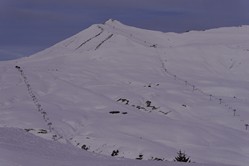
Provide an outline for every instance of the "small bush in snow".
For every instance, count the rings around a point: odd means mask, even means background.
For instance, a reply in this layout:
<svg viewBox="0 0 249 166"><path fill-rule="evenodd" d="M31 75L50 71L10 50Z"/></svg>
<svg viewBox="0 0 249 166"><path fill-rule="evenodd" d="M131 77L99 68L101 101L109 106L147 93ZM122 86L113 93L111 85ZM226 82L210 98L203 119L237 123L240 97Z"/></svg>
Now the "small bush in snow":
<svg viewBox="0 0 249 166"><path fill-rule="evenodd" d="M89 148L90 147L87 147L84 143L84 146L83 144L81 148L87 151Z"/></svg>
<svg viewBox="0 0 249 166"><path fill-rule="evenodd" d="M112 154L110 155L113 156L117 156L119 154L119 150L113 150Z"/></svg>
<svg viewBox="0 0 249 166"><path fill-rule="evenodd" d="M144 159L143 158L143 155L141 154L138 155L140 156L135 159L140 160Z"/></svg>
<svg viewBox="0 0 249 166"><path fill-rule="evenodd" d="M151 101L146 101L146 106L149 107L151 106Z"/></svg>

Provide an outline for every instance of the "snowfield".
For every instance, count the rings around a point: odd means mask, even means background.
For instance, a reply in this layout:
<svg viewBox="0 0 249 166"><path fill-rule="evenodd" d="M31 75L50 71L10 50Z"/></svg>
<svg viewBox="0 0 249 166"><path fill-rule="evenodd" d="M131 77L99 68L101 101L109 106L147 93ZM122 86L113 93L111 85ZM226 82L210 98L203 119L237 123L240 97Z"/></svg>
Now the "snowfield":
<svg viewBox="0 0 249 166"><path fill-rule="evenodd" d="M83 31L43 51L29 57L8 61L0 62L0 165L6 166L29 165L124 165L183 165L172 161L179 150L185 151L194 163L186 164L192 166L213 166L227 164L247 166L249 162L249 34L249 26L213 29L205 31L191 31L183 34L167 33L145 30L127 26L115 20L109 20L103 24L94 25ZM116 157L110 157L113 152L119 150ZM129 160L139 158L141 154L144 161ZM156 159L161 159L166 161L152 161Z"/></svg>
<svg viewBox="0 0 249 166"><path fill-rule="evenodd" d="M79 166L117 166L117 165L124 166L139 166L137 165L150 166L152 165L157 166L186 166L184 165L193 166L226 166L221 164L199 164L195 163L187 164L183 164L178 162L156 161L145 161L135 160L120 158L107 157L87 152L70 145L62 144L57 142L51 141L46 140L28 133L22 130L13 128L0 128L1 135L0 140L0 162L1 166L34 166L32 165L41 166Z"/></svg>

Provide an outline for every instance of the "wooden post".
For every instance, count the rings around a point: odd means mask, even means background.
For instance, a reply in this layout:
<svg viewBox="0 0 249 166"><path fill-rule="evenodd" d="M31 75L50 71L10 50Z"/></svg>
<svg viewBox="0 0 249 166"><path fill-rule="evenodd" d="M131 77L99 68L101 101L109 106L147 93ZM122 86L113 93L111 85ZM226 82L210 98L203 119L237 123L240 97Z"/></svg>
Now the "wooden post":
<svg viewBox="0 0 249 166"><path fill-rule="evenodd" d="M245 124L246 130L248 129L249 124Z"/></svg>
<svg viewBox="0 0 249 166"><path fill-rule="evenodd" d="M234 110L234 117L236 115L236 111L238 110L234 109L233 112Z"/></svg>

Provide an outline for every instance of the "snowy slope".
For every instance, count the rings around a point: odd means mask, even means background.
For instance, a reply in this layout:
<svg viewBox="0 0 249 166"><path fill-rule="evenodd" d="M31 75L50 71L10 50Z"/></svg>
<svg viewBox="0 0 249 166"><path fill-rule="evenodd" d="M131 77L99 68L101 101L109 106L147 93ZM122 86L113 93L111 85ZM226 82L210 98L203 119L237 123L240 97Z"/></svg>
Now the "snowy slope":
<svg viewBox="0 0 249 166"><path fill-rule="evenodd" d="M73 146L62 144L42 139L41 138L28 133L23 130L11 128L0 128L0 132L3 134L0 138L0 166L18 166L22 165L29 166L37 165L35 166L62 166L83 166L115 166L117 165L124 166L128 165L131 166L135 165L148 166L152 165L159 166L167 165L172 166L182 166L186 165L191 166L224 166L219 164L199 164L195 163L191 164L183 164L171 162L159 161L142 161L107 157L89 153L76 148Z"/></svg>
<svg viewBox="0 0 249 166"><path fill-rule="evenodd" d="M110 156L114 150L119 150L118 157L136 159L141 153L145 159L159 158L172 161L180 149L186 152L193 161L201 163L217 163L243 165L249 164L249 148L248 144L249 126L247 131L246 126L249 122L248 100L249 96L248 58L249 48L249 26L216 29L200 32L192 32L180 34L159 32L144 30L124 25L117 21L110 20L103 24L94 25L70 38L32 56L12 61L0 63L0 126L25 129L29 132L44 138L80 147L84 145L89 151Z"/></svg>

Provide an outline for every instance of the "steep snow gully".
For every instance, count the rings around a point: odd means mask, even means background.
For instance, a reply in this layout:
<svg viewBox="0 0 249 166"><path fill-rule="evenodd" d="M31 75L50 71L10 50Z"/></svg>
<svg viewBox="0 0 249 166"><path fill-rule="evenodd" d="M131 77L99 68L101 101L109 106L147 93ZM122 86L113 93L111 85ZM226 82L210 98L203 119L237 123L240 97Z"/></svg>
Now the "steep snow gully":
<svg viewBox="0 0 249 166"><path fill-rule="evenodd" d="M90 41L99 36L103 33L104 29L100 26L97 27L101 30L99 33L92 37L88 39L81 44L75 49L77 50L78 49Z"/></svg>

